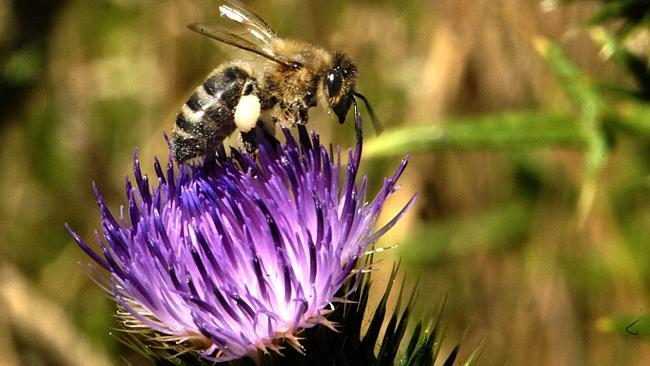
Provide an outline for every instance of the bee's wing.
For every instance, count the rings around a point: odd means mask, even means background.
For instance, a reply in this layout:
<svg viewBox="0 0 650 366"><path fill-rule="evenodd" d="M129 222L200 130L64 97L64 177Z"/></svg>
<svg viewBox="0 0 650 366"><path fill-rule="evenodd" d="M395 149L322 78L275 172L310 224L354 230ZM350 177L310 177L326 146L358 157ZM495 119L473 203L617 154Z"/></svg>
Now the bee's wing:
<svg viewBox="0 0 650 366"><path fill-rule="evenodd" d="M276 63L287 66L288 65L287 61L273 54L270 48L264 47L251 41L246 39L239 35L233 33L225 28L219 26L199 23L189 24L188 28L198 33L208 37L233 46L256 54Z"/></svg>
<svg viewBox="0 0 650 366"><path fill-rule="evenodd" d="M258 15L255 12L242 2L238 0L218 0L220 15L242 25L257 41L268 45L274 40L279 38L276 32Z"/></svg>

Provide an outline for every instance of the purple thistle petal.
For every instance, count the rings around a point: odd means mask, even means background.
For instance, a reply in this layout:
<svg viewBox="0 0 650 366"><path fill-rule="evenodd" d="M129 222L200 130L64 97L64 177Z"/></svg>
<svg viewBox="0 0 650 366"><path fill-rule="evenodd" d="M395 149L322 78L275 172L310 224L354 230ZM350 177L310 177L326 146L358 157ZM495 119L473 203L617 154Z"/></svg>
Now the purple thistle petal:
<svg viewBox="0 0 650 366"><path fill-rule="evenodd" d="M81 248L85 252L98 264L104 268L110 271L109 265L104 259L89 247L77 233L73 231L66 222L65 227L66 229Z"/></svg>
<svg viewBox="0 0 650 366"><path fill-rule="evenodd" d="M377 240L397 222L412 201L391 220L377 231L376 224L385 201L396 189L396 182L406 166L405 159L372 200L367 202L367 178L358 181L362 137L358 130L356 147L350 150L345 172L341 168L340 149L321 145L319 137L300 126L297 140L288 130L282 130L286 141L281 143L257 129L258 151L256 158L233 150L229 157L222 148L215 157L198 166L182 165L176 175L170 159L164 172L159 160L154 158L155 187L150 187L149 180L141 171L139 159L134 155L134 183L126 182L127 210L128 220L116 220L93 185L101 215L102 237L98 239L100 250L95 252L75 233L68 228L78 245L98 264L110 272L110 278L100 282L112 293L120 307L125 326L150 329L158 339L180 351L191 349L209 361L220 362L253 355L260 351L271 350L279 352L279 341L284 338L291 346L301 348L295 335L299 330L320 324L331 325L326 317L342 285L354 276L356 264L369 245Z"/></svg>

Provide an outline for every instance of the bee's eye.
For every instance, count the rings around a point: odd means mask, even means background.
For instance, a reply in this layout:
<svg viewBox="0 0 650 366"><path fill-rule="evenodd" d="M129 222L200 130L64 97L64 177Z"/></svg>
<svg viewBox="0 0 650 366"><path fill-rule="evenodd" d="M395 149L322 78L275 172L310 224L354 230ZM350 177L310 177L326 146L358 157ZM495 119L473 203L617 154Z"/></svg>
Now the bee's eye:
<svg viewBox="0 0 650 366"><path fill-rule="evenodd" d="M331 71L327 73L325 81L327 88L328 96L331 98L338 96L341 90L342 84L342 80L339 74L335 71Z"/></svg>

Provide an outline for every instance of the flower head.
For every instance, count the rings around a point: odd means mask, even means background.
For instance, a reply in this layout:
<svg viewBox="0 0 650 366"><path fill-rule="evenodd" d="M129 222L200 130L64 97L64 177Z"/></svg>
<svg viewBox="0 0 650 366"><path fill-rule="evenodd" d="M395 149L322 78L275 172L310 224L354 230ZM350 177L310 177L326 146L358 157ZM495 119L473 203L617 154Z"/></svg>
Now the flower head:
<svg viewBox="0 0 650 366"><path fill-rule="evenodd" d="M93 250L76 234L71 233L83 250L111 275L100 278L102 284L117 300L125 326L151 331L156 341L184 350L191 349L209 361L223 361L256 355L258 351L279 350L281 339L300 349L297 334L300 330L319 324L329 325L327 315L337 293L354 272L355 266L367 247L393 226L412 201L386 225L377 230L376 223L385 201L396 188L396 182L407 164L405 159L392 177L386 180L377 195L368 203L366 178L357 179L361 152L361 138L359 130L356 147L350 151L346 170L342 169L339 152L321 145L318 136L300 127L298 141L285 129L286 142L281 143L257 130L259 150L256 158L233 150L228 157L222 149L215 158L196 166L182 165L177 175L170 160L165 174L157 159L154 164L156 180L152 191L148 177L142 175L138 158L134 159L135 187L127 181L128 217L115 218L97 192L103 232L98 238L100 253Z"/></svg>

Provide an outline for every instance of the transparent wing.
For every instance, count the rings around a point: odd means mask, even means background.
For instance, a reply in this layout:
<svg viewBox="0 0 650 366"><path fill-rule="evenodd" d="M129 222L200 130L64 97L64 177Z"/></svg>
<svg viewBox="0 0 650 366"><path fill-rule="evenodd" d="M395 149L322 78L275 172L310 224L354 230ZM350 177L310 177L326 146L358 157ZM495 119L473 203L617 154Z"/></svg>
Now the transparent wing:
<svg viewBox="0 0 650 366"><path fill-rule="evenodd" d="M218 8L222 16L242 25L256 40L268 46L272 41L279 38L277 34L264 20L245 4L238 0L218 0L219 7Z"/></svg>
<svg viewBox="0 0 650 366"><path fill-rule="evenodd" d="M268 48L262 48L260 44L253 43L252 41L246 39L241 36L234 33L223 27L214 25L196 23L188 25L188 28L198 33L208 37L233 46L256 54L266 58L276 63L283 65L288 65L286 61L275 55Z"/></svg>

